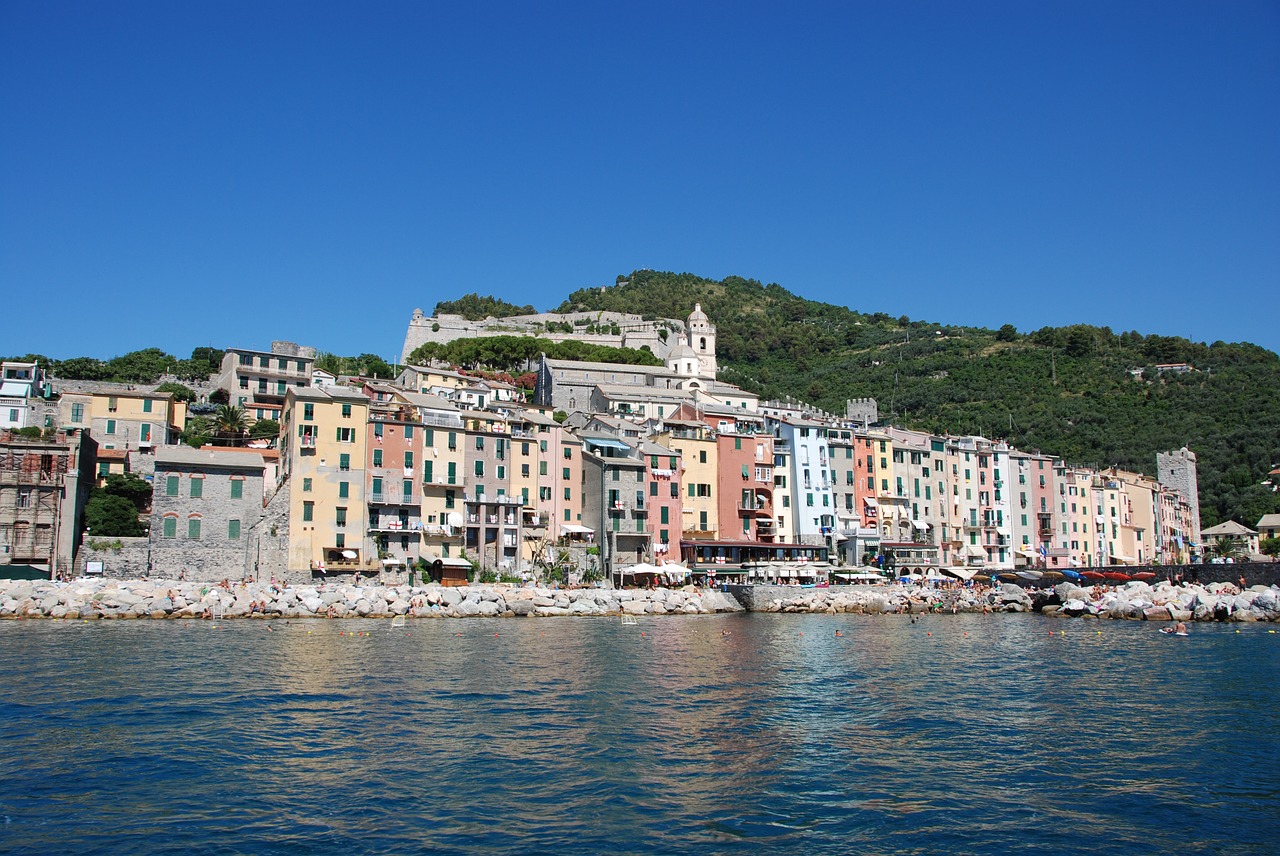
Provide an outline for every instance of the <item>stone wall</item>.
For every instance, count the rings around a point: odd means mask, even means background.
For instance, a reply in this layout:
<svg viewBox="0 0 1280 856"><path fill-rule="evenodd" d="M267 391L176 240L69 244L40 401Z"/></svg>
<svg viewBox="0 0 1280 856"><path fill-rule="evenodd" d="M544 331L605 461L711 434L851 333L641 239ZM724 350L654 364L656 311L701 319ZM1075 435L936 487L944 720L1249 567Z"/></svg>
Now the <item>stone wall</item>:
<svg viewBox="0 0 1280 856"><path fill-rule="evenodd" d="M102 577L116 579L135 579L146 578L150 572L149 564L150 552L148 537L116 538L89 538L84 539L75 560L75 576L85 576L88 562L102 562ZM120 544L118 549L110 545Z"/></svg>

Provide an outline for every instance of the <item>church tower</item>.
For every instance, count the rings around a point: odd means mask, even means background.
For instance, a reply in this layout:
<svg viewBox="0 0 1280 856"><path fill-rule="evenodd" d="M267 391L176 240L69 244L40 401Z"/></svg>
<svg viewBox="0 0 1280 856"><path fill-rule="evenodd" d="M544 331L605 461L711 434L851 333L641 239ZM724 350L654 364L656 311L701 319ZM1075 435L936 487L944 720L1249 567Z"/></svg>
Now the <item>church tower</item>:
<svg viewBox="0 0 1280 856"><path fill-rule="evenodd" d="M717 376L718 370L715 352L716 327L709 322L708 316L701 310L700 304L695 304L695 308L688 318L688 334L687 345L696 354L699 364L698 376L708 380L714 380Z"/></svg>

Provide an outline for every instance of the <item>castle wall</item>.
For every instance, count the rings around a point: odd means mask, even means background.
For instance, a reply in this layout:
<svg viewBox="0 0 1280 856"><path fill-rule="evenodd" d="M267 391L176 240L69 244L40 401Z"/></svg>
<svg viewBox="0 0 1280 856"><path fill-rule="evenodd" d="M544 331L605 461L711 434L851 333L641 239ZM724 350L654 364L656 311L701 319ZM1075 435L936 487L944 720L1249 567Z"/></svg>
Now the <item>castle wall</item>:
<svg viewBox="0 0 1280 856"><path fill-rule="evenodd" d="M534 336L557 342L573 340L598 345L639 349L646 347L662 360L685 334L685 323L672 319L644 320L638 315L610 312L546 313L471 321L459 315L426 316L415 310L408 327L400 360L407 362L412 351L428 342L444 344L460 339L495 336ZM589 324L619 326L620 334L580 332ZM547 332L546 322L567 323L575 326L575 333ZM659 334L660 329L670 330L665 342Z"/></svg>

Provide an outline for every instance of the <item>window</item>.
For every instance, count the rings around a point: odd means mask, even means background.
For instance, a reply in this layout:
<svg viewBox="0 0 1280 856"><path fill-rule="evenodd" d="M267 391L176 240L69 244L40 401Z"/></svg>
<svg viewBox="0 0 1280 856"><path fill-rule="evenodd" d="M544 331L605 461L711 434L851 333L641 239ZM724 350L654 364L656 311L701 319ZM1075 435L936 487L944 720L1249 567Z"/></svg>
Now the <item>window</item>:
<svg viewBox="0 0 1280 856"><path fill-rule="evenodd" d="M562 471L562 480L571 480L571 469L568 467L564 467Z"/></svg>
<svg viewBox="0 0 1280 856"><path fill-rule="evenodd" d="M679 486L674 481L670 485L670 496L673 498L679 498Z"/></svg>
<svg viewBox="0 0 1280 856"><path fill-rule="evenodd" d="M734 437L734 446L735 450L741 450L742 446L742 442L741 437Z"/></svg>
<svg viewBox="0 0 1280 856"><path fill-rule="evenodd" d="M116 432L116 423L114 419L108 419L106 422L106 428L105 433L108 435L114 435ZM16 410L11 418L16 422Z"/></svg>
<svg viewBox="0 0 1280 856"><path fill-rule="evenodd" d="M521 478L528 478L530 475L530 468L528 464L521 464Z"/></svg>
<svg viewBox="0 0 1280 856"><path fill-rule="evenodd" d="M349 482L345 481L340 481L338 487L339 489L338 494L339 498L349 498Z"/></svg>
<svg viewBox="0 0 1280 856"><path fill-rule="evenodd" d="M71 421L74 423L79 423L83 421L83 412L84 408L83 404L73 403L71 406Z"/></svg>
<svg viewBox="0 0 1280 856"><path fill-rule="evenodd" d="M308 477L302 480L302 492L312 492L312 478Z"/></svg>
<svg viewBox="0 0 1280 856"><path fill-rule="evenodd" d="M149 443L151 440L151 425L145 422L140 424L139 437L139 442Z"/></svg>
<svg viewBox="0 0 1280 856"><path fill-rule="evenodd" d="M192 476L190 484L190 497L195 498L201 498L203 494L203 477Z"/></svg>
<svg viewBox="0 0 1280 856"><path fill-rule="evenodd" d="M179 491L179 477L176 475L170 475L166 477L166 496L177 496Z"/></svg>
<svg viewBox="0 0 1280 856"><path fill-rule="evenodd" d="M372 479L371 492L375 498L381 498L383 491L383 479L380 477L375 477Z"/></svg>
<svg viewBox="0 0 1280 856"><path fill-rule="evenodd" d="M476 460L474 463L474 472L475 476L480 477L484 476L484 460Z"/></svg>
<svg viewBox="0 0 1280 856"><path fill-rule="evenodd" d="M414 483L412 479L404 479L402 482L402 488L403 500L407 503L412 501Z"/></svg>
<svg viewBox="0 0 1280 856"><path fill-rule="evenodd" d="M455 507L455 502L456 492L453 490L445 490L445 509L451 509Z"/></svg>
<svg viewBox="0 0 1280 856"><path fill-rule="evenodd" d="M188 537L192 540L199 540L201 536L201 518L197 517L191 517L188 521Z"/></svg>
<svg viewBox="0 0 1280 856"><path fill-rule="evenodd" d="M505 466L499 464L496 468L496 478L501 481L506 480Z"/></svg>
<svg viewBox="0 0 1280 856"><path fill-rule="evenodd" d="M176 530L177 518L172 516L167 516L163 519L162 530L164 539L171 539L176 538Z"/></svg>
<svg viewBox="0 0 1280 856"><path fill-rule="evenodd" d="M232 499L241 499L243 496L243 487L244 483L243 479L232 479L230 483L230 494Z"/></svg>
<svg viewBox="0 0 1280 856"><path fill-rule="evenodd" d="M338 527L345 527L347 520L347 507L335 507L335 525Z"/></svg>
<svg viewBox="0 0 1280 856"><path fill-rule="evenodd" d="M563 457L566 459L572 459L572 448L566 446L563 450Z"/></svg>
<svg viewBox="0 0 1280 856"><path fill-rule="evenodd" d="M118 409L118 399L113 396L108 398L108 412L115 413Z"/></svg>
<svg viewBox="0 0 1280 856"><path fill-rule="evenodd" d="M428 460L424 462L424 466L423 477L424 483L430 483L433 479L433 461Z"/></svg>
<svg viewBox="0 0 1280 856"><path fill-rule="evenodd" d="M350 471L350 455L345 453L339 455L339 471Z"/></svg>
<svg viewBox="0 0 1280 856"><path fill-rule="evenodd" d="M475 441L475 450L482 450L485 448L484 443L484 436L476 436Z"/></svg>
<svg viewBox="0 0 1280 856"><path fill-rule="evenodd" d="M411 451L404 451L404 468L407 470L412 470L414 466L414 453Z"/></svg>
<svg viewBox="0 0 1280 856"><path fill-rule="evenodd" d="M240 537L241 525L241 521L237 519L232 519L228 521L228 540L238 540Z"/></svg>
<svg viewBox="0 0 1280 856"><path fill-rule="evenodd" d="M383 451L380 449L374 449L372 457L372 467L379 468L383 466Z"/></svg>
<svg viewBox="0 0 1280 856"><path fill-rule="evenodd" d="M448 432L447 447L450 450L457 450L456 432Z"/></svg>
<svg viewBox="0 0 1280 856"><path fill-rule="evenodd" d="M304 500L302 512L302 518L303 522L309 522L313 521L314 507L314 502Z"/></svg>
<svg viewBox="0 0 1280 856"><path fill-rule="evenodd" d="M448 462L447 467L447 483L452 485L457 483L457 462Z"/></svg>
<svg viewBox="0 0 1280 856"><path fill-rule="evenodd" d="M352 414L352 405L348 403L341 404L341 414L343 418L350 418Z"/></svg>
<svg viewBox="0 0 1280 856"><path fill-rule="evenodd" d="M414 438L414 426L411 424L406 424L404 427L404 439L407 441L412 441Z"/></svg>
<svg viewBox="0 0 1280 856"><path fill-rule="evenodd" d="M314 421L314 403L304 403L303 412L303 417L304 421Z"/></svg>
<svg viewBox="0 0 1280 856"><path fill-rule="evenodd" d="M547 462L543 460L539 462L539 475L544 476L548 474L548 469Z"/></svg>
<svg viewBox="0 0 1280 856"><path fill-rule="evenodd" d="M650 496L654 497L658 497L658 482L654 481L650 483Z"/></svg>
<svg viewBox="0 0 1280 856"><path fill-rule="evenodd" d="M344 443L354 443L354 429L340 427L336 429L336 436L337 442Z"/></svg>
<svg viewBox="0 0 1280 856"><path fill-rule="evenodd" d="M568 487L564 487L564 500L569 501L571 498L571 489Z"/></svg>
<svg viewBox="0 0 1280 856"><path fill-rule="evenodd" d="M660 524L669 524L669 507L664 505L660 509Z"/></svg>
<svg viewBox="0 0 1280 856"><path fill-rule="evenodd" d="M703 464L707 463L707 454L706 450L699 450L699 462Z"/></svg>
<svg viewBox="0 0 1280 856"><path fill-rule="evenodd" d="M374 430L374 435L376 438L380 438L384 436L384 427L383 423L379 422L375 422L373 426Z"/></svg>

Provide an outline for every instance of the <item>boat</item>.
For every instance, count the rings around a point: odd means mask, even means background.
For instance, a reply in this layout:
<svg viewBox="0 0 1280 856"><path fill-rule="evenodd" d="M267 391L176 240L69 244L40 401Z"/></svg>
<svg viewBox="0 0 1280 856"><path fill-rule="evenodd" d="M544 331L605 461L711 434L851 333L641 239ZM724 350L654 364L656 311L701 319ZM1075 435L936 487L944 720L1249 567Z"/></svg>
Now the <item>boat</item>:
<svg viewBox="0 0 1280 856"><path fill-rule="evenodd" d="M1157 573L1146 571L1133 573L1131 577L1133 580L1144 581L1154 579L1157 577Z"/></svg>
<svg viewBox="0 0 1280 856"><path fill-rule="evenodd" d="M1121 583L1130 581L1131 577L1127 574L1116 571L1109 571L1102 574L1108 581Z"/></svg>
<svg viewBox="0 0 1280 856"><path fill-rule="evenodd" d="M1080 576L1087 580L1096 581L1102 581L1106 579L1106 577L1103 573L1095 571L1085 571L1080 574Z"/></svg>

